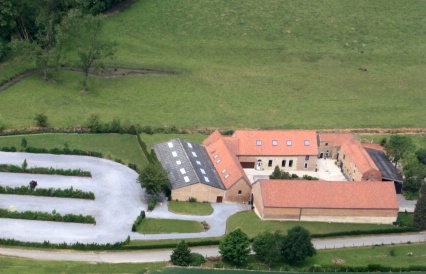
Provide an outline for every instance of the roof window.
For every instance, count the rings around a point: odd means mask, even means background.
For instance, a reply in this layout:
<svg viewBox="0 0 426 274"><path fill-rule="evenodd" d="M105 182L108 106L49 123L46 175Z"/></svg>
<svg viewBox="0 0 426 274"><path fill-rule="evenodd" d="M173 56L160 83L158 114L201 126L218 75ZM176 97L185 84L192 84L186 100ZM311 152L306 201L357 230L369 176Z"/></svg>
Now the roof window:
<svg viewBox="0 0 426 274"><path fill-rule="evenodd" d="M217 153L214 157L214 159L217 159L219 156Z"/></svg>
<svg viewBox="0 0 426 274"><path fill-rule="evenodd" d="M206 176L204 176L204 178L206 182L210 182L209 178Z"/></svg>
<svg viewBox="0 0 426 274"><path fill-rule="evenodd" d="M216 162L217 164L221 162L221 159L218 159Z"/></svg>
<svg viewBox="0 0 426 274"><path fill-rule="evenodd" d="M286 143L287 146L292 146L292 141L291 140L287 140Z"/></svg>
<svg viewBox="0 0 426 274"><path fill-rule="evenodd" d="M184 168L181 168L180 171L182 174L186 174L186 172Z"/></svg>
<svg viewBox="0 0 426 274"><path fill-rule="evenodd" d="M178 156L176 151L172 151L172 153L173 157L177 157Z"/></svg>
<svg viewBox="0 0 426 274"><path fill-rule="evenodd" d="M201 165L201 162L200 161L196 161L197 164L200 165Z"/></svg>
<svg viewBox="0 0 426 274"><path fill-rule="evenodd" d="M227 174L223 177L226 179L231 175Z"/></svg>
<svg viewBox="0 0 426 274"><path fill-rule="evenodd" d="M192 150L192 155L195 157L197 157L197 154L193 151Z"/></svg>
<svg viewBox="0 0 426 274"><path fill-rule="evenodd" d="M304 145L306 146L310 146L310 141L308 140L304 140Z"/></svg>
<svg viewBox="0 0 426 274"><path fill-rule="evenodd" d="M189 182L190 181L188 176L184 176L184 178L185 182Z"/></svg>
<svg viewBox="0 0 426 274"><path fill-rule="evenodd" d="M228 170L224 169L222 170L222 174L226 172Z"/></svg>
<svg viewBox="0 0 426 274"><path fill-rule="evenodd" d="M188 147L193 148L192 144L188 142L188 144L187 142Z"/></svg>
<svg viewBox="0 0 426 274"><path fill-rule="evenodd" d="M257 146L261 146L262 145L262 141L260 140L256 140L256 144Z"/></svg>
<svg viewBox="0 0 426 274"><path fill-rule="evenodd" d="M273 146L277 146L278 145L278 141L276 140L272 140L272 144Z"/></svg>
<svg viewBox="0 0 426 274"><path fill-rule="evenodd" d="M201 168L200 169L200 170L202 174L206 174L205 170Z"/></svg>
<svg viewBox="0 0 426 274"><path fill-rule="evenodd" d="M179 160L177 161L176 162L177 165L181 165L181 161Z"/></svg>
<svg viewBox="0 0 426 274"><path fill-rule="evenodd" d="M211 154L215 153L216 151L216 149L213 149L211 152Z"/></svg>
<svg viewBox="0 0 426 274"><path fill-rule="evenodd" d="M168 142L168 146L169 148L173 148L174 147L172 142Z"/></svg>

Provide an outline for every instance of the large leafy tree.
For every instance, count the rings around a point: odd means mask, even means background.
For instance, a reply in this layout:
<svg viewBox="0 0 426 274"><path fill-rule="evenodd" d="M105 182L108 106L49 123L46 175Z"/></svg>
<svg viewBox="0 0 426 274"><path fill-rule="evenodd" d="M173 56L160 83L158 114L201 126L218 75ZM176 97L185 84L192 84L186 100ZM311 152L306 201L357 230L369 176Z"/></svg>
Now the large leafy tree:
<svg viewBox="0 0 426 274"><path fill-rule="evenodd" d="M308 257L312 257L316 254L316 250L313 245L309 231L304 228L300 226L296 226L289 230L287 235L285 236L281 246L281 253L290 264L295 264L299 263L303 261Z"/></svg>
<svg viewBox="0 0 426 274"><path fill-rule="evenodd" d="M419 228L425 231L426 227L426 183L423 183L423 184L420 190L420 195L415 208L413 220L415 225Z"/></svg>
<svg viewBox="0 0 426 274"><path fill-rule="evenodd" d="M171 260L172 264L180 266L188 266L191 262L192 258L191 257L191 251L186 243L182 239L182 241L178 243L177 247L173 251L171 255Z"/></svg>
<svg viewBox="0 0 426 274"><path fill-rule="evenodd" d="M250 250L249 238L242 230L238 228L224 237L224 239L220 242L219 247L219 252L223 257L227 262L228 260L231 264L238 265L242 265L246 263Z"/></svg>
<svg viewBox="0 0 426 274"><path fill-rule="evenodd" d="M161 165L157 163L150 163L141 171L139 177L139 181L142 187L146 189L146 193L150 195L157 195L161 193L165 189L169 183L168 177L167 176L167 172L163 169Z"/></svg>
<svg viewBox="0 0 426 274"><path fill-rule="evenodd" d="M254 239L252 246L253 251L254 251L261 261L265 262L270 266L280 261L281 257L280 249L284 238L280 231L276 230L274 234L268 231L258 234Z"/></svg>
<svg viewBox="0 0 426 274"><path fill-rule="evenodd" d="M410 153L414 148L414 145L411 138L407 136L401 135L392 135L389 141L386 145L386 151L389 157L391 157L396 166L399 161L404 159L406 155Z"/></svg>

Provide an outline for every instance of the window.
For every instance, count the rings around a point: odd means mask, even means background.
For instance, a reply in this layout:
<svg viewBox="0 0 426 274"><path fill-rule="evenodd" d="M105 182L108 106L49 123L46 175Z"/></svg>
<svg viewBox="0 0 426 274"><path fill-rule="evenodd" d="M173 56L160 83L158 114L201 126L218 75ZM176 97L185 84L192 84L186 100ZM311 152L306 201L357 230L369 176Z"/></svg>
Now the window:
<svg viewBox="0 0 426 274"><path fill-rule="evenodd" d="M186 174L186 172L184 168L181 168L180 171L182 174Z"/></svg>
<svg viewBox="0 0 426 274"><path fill-rule="evenodd" d="M188 147L193 148L192 144L191 143L187 143Z"/></svg>
<svg viewBox="0 0 426 274"><path fill-rule="evenodd" d="M214 154L216 151L216 149L213 149L211 152L211 154Z"/></svg>
<svg viewBox="0 0 426 274"><path fill-rule="evenodd" d="M345 159L345 155L343 155L343 159Z"/></svg>
<svg viewBox="0 0 426 274"><path fill-rule="evenodd" d="M271 167L273 162L273 160L269 160L268 163L268 167Z"/></svg>
<svg viewBox="0 0 426 274"><path fill-rule="evenodd" d="M304 140L304 145L306 146L310 146L310 141L308 140Z"/></svg>
<svg viewBox="0 0 426 274"><path fill-rule="evenodd" d="M192 155L195 157L197 157L197 154L193 151L192 150Z"/></svg>
<svg viewBox="0 0 426 274"><path fill-rule="evenodd" d="M226 179L231 175L228 174L226 174L224 178Z"/></svg>
<svg viewBox="0 0 426 274"><path fill-rule="evenodd" d="M292 146L292 141L291 140L287 140L286 143L287 146Z"/></svg>
<svg viewBox="0 0 426 274"><path fill-rule="evenodd" d="M242 194L242 190L238 190L238 194L241 195Z"/></svg>
<svg viewBox="0 0 426 274"><path fill-rule="evenodd" d="M197 164L200 165L201 165L201 162L200 161L196 161Z"/></svg>
<svg viewBox="0 0 426 274"><path fill-rule="evenodd" d="M204 176L204 178L207 183L210 182L208 177Z"/></svg>
<svg viewBox="0 0 426 274"><path fill-rule="evenodd" d="M177 161L176 162L177 165L181 165L181 161L179 160Z"/></svg>
<svg viewBox="0 0 426 274"><path fill-rule="evenodd" d="M190 181L188 176L185 176L184 178L185 182L189 182Z"/></svg>
<svg viewBox="0 0 426 274"><path fill-rule="evenodd" d="M286 166L286 160L282 160L282 162L281 166L284 167Z"/></svg>
<svg viewBox="0 0 426 274"><path fill-rule="evenodd" d="M289 167L292 167L293 165L293 160L289 160Z"/></svg>
<svg viewBox="0 0 426 274"><path fill-rule="evenodd" d="M309 155L306 155L305 158L306 161L308 161L310 157Z"/></svg>
<svg viewBox="0 0 426 274"><path fill-rule="evenodd" d="M168 145L169 148L173 148L173 143L171 142L169 142Z"/></svg>
<svg viewBox="0 0 426 274"><path fill-rule="evenodd" d="M305 169L309 168L308 167L308 163L305 163L304 166Z"/></svg>
<svg viewBox="0 0 426 274"><path fill-rule="evenodd" d="M217 164L221 162L221 159L218 159L216 162Z"/></svg>
<svg viewBox="0 0 426 274"><path fill-rule="evenodd" d="M325 143L325 146L328 146L328 143Z"/></svg>
<svg viewBox="0 0 426 274"><path fill-rule="evenodd" d="M261 146L262 145L262 141L261 140L257 140L256 143L257 146Z"/></svg>
<svg viewBox="0 0 426 274"><path fill-rule="evenodd" d="M277 146L278 145L278 141L276 140L272 140L272 144L273 146Z"/></svg>
<svg viewBox="0 0 426 274"><path fill-rule="evenodd" d="M206 174L205 170L201 168L200 169L200 170L202 174Z"/></svg>
<svg viewBox="0 0 426 274"><path fill-rule="evenodd" d="M172 153L173 157L177 157L178 156L176 151L172 151Z"/></svg>
<svg viewBox="0 0 426 274"><path fill-rule="evenodd" d="M214 157L214 159L217 159L219 156L217 153Z"/></svg>
<svg viewBox="0 0 426 274"><path fill-rule="evenodd" d="M222 174L226 172L228 170L224 169L222 170Z"/></svg>

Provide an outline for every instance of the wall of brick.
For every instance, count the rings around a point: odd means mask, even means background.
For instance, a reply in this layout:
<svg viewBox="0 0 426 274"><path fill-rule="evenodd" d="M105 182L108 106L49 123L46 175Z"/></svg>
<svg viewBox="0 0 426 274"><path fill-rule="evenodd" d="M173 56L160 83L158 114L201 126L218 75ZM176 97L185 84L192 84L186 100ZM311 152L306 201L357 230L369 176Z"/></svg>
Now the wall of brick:
<svg viewBox="0 0 426 274"><path fill-rule="evenodd" d="M172 190L172 200L184 201L188 201L190 197L194 197L200 202L208 202L212 203L216 202L218 196L225 197L225 190L214 188L200 183L192 185L174 190Z"/></svg>
<svg viewBox="0 0 426 274"><path fill-rule="evenodd" d="M255 162L255 168L257 165L257 161L262 159L262 170L271 170L271 173L277 165L283 170L288 172L293 171L314 171L317 165L317 155L309 155L309 160L305 160L305 156L273 156L251 157L246 156L242 157L238 157L239 162ZM286 160L285 167L282 167L282 161ZM308 166L305 170L304 165L306 162ZM289 165L291 160L293 163L291 168ZM271 166L269 166L270 159L272 162Z"/></svg>
<svg viewBox="0 0 426 274"><path fill-rule="evenodd" d="M241 203L248 203L250 200L251 190L251 186L250 182L247 182L242 178L233 185L226 191L226 195L224 201L228 202ZM241 191L241 193L238 192Z"/></svg>

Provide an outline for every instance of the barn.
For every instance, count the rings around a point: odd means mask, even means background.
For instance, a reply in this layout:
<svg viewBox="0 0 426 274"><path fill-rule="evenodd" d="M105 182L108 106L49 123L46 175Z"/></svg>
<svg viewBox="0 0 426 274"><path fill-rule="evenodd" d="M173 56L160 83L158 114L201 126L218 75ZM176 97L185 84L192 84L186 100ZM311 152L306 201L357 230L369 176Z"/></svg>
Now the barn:
<svg viewBox="0 0 426 274"><path fill-rule="evenodd" d="M255 182L252 187L252 191L251 202L256 213L262 220L285 220L352 223L366 223L389 224L393 223L397 217L399 208L393 182L372 181L350 182L309 181L307 180L270 180L262 179Z"/></svg>

